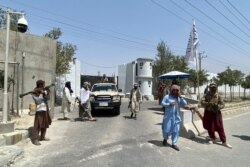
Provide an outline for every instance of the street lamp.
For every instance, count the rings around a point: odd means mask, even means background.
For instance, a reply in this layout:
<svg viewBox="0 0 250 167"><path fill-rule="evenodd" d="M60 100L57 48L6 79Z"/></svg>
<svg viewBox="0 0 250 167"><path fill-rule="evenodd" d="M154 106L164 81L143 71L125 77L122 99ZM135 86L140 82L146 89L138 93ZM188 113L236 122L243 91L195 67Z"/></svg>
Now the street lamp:
<svg viewBox="0 0 250 167"><path fill-rule="evenodd" d="M18 21L18 30L23 33L27 31L28 25L28 24L25 18L24 17L24 13L19 12L15 12L9 9L8 8L6 12L7 16L6 33L6 44L5 55L4 72L4 84L3 101L3 123L7 123L8 107L8 65L9 47L9 38L10 20L10 14L14 14L22 16L21 17Z"/></svg>

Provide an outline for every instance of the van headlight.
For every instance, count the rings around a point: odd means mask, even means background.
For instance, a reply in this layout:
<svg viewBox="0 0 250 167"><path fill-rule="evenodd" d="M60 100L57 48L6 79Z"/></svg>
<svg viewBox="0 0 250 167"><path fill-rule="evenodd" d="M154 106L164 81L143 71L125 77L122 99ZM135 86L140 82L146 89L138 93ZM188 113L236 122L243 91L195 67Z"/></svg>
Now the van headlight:
<svg viewBox="0 0 250 167"><path fill-rule="evenodd" d="M115 95L114 97L113 95L113 101L116 102L120 101L120 96L119 95Z"/></svg>

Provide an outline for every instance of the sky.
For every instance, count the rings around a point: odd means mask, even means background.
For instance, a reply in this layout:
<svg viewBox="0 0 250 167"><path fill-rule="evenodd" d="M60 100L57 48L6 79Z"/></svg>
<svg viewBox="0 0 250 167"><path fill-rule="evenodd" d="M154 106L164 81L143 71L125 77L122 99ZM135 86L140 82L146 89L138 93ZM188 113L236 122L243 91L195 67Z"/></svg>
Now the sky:
<svg viewBox="0 0 250 167"><path fill-rule="evenodd" d="M178 55L185 55L189 36L194 19L196 25L199 41L198 52L202 54L201 64L201 68L212 73L217 73L225 71L229 67L234 70L239 70L248 75L250 74L250 68L249 64L250 60L250 1L246 0L70 0L0 0L0 8L11 8L18 11L24 11L29 25L29 33L34 35L41 36L55 28L60 28L63 33L59 40L64 43L70 43L77 46L76 57L81 63L81 73L85 75L101 75L105 73L109 76L118 74L118 66L124 64L134 61L138 58L149 58L155 60L157 53L156 47L161 41L165 42L173 54Z"/></svg>

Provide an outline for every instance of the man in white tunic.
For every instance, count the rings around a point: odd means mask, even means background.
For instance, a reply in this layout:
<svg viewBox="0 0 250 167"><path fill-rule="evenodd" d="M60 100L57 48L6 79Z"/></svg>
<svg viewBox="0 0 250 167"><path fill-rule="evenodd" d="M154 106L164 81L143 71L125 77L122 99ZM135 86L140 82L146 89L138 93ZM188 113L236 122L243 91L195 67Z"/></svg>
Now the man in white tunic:
<svg viewBox="0 0 250 167"><path fill-rule="evenodd" d="M63 119L65 120L69 120L68 115L70 111L70 107L72 102L72 98L71 95L73 92L72 88L71 90L71 85L70 81L68 81L65 83L65 87L63 89L62 105L61 111L63 114Z"/></svg>
<svg viewBox="0 0 250 167"><path fill-rule="evenodd" d="M89 89L90 83L86 82L85 81L80 91L80 101L81 103L80 110L82 110L84 111L80 114L79 114L82 120L84 120L84 117L87 116L88 116L88 120L91 121L96 121L96 119L92 117L90 106L90 97L91 91Z"/></svg>

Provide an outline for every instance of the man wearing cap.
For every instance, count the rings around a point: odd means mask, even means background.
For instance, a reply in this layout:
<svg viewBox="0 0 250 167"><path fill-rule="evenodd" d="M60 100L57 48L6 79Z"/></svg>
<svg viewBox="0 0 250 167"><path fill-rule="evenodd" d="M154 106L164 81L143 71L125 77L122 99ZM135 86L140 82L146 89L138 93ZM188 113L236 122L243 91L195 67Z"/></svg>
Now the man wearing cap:
<svg viewBox="0 0 250 167"><path fill-rule="evenodd" d="M180 113L180 108L185 106L187 103L185 99L180 96L180 87L177 85L173 84L171 87L170 94L164 96L163 100L162 101L162 105L165 109L162 125L163 141L163 145L166 146L167 144L168 137L171 136L172 142L172 148L178 151L180 150L178 146L177 147L177 142L179 137L180 125L181 120Z"/></svg>
<svg viewBox="0 0 250 167"><path fill-rule="evenodd" d="M204 107L204 116L202 122L203 120L203 128L207 130L211 141L209 142L211 143L215 142L216 137L215 136L215 131L217 131L219 135L221 142L222 140L222 145L228 148L232 148L232 146L227 143L226 140L226 136L224 131L221 109L225 107L223 99L219 94L217 91L217 86L215 83L211 83L209 86L209 91L205 94L201 100L201 106Z"/></svg>
<svg viewBox="0 0 250 167"><path fill-rule="evenodd" d="M89 86L90 88L90 83L86 82L84 82L82 87L80 91L80 106L81 104L80 111L82 108L83 112L82 115L79 114L80 118L81 117L82 121L86 115L88 116L88 120L91 121L96 121L96 119L92 117L91 111L90 108L90 96L91 92Z"/></svg>
<svg viewBox="0 0 250 167"><path fill-rule="evenodd" d="M36 112L34 121L33 136L33 144L36 145L40 145L42 144L38 141L49 141L49 139L45 137L47 128L49 128L49 125L51 125L52 121L49 114L49 110L47 101L49 100L49 95L50 91L49 90L45 90L45 81L41 80L38 80L36 83L36 87L33 92L32 95L32 97L36 105ZM41 133L41 137L39 140L39 133Z"/></svg>
<svg viewBox="0 0 250 167"><path fill-rule="evenodd" d="M131 89L130 94L130 100L129 105L130 103L129 107L130 105L131 116L129 117L133 118L133 115L135 120L138 112L139 112L140 108L140 104L142 100L141 94L137 83L135 83L133 89Z"/></svg>

